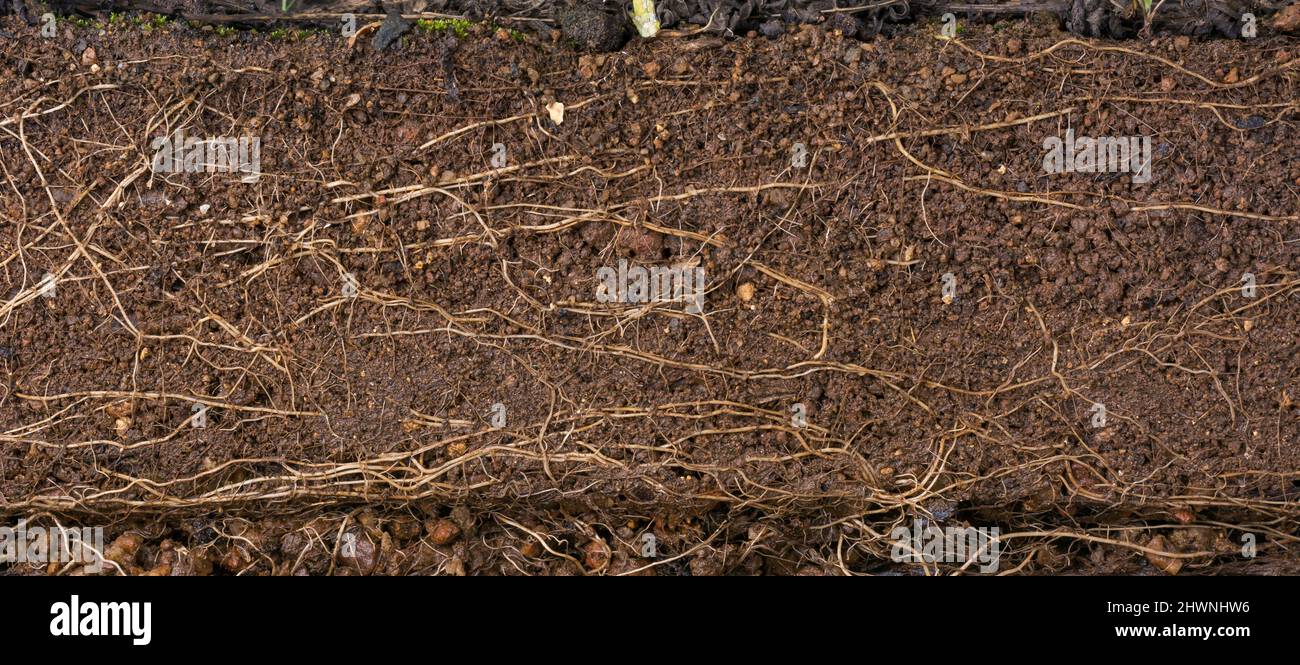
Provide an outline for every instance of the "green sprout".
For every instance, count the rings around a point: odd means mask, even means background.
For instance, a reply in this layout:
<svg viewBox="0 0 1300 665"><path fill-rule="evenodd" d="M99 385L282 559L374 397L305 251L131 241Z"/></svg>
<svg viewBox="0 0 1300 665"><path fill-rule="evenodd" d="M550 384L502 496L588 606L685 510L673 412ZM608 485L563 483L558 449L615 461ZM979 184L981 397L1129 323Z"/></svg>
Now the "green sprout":
<svg viewBox="0 0 1300 665"><path fill-rule="evenodd" d="M1159 0L1159 2L1154 2L1154 0L1134 0L1142 14L1143 26L1139 34L1142 38L1149 38L1151 35L1152 23L1155 15L1166 0Z"/></svg>
<svg viewBox="0 0 1300 665"><path fill-rule="evenodd" d="M653 0L632 0L631 19L641 37L646 39L654 37L660 29L660 23L657 18Z"/></svg>

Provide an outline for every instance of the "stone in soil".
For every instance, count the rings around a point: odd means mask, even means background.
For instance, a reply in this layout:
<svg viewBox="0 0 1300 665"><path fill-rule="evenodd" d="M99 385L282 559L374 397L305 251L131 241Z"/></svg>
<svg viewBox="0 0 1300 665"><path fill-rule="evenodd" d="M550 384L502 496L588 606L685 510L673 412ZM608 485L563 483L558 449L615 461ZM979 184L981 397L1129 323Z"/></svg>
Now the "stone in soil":
<svg viewBox="0 0 1300 665"><path fill-rule="evenodd" d="M604 52L616 50L622 46L625 40L626 28L622 17L610 14L590 6L578 6L561 10L557 12L562 34L567 38L572 40L585 49Z"/></svg>
<svg viewBox="0 0 1300 665"><path fill-rule="evenodd" d="M372 45L376 51L383 51L410 29L411 22L405 19L398 13L394 12L387 15L384 21L376 33L372 41Z"/></svg>

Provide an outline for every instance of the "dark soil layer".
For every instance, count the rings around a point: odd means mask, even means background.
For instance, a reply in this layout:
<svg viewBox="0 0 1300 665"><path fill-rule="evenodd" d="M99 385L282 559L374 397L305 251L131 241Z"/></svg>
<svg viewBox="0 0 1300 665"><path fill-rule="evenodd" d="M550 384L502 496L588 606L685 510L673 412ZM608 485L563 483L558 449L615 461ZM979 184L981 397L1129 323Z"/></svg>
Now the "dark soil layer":
<svg viewBox="0 0 1300 665"><path fill-rule="evenodd" d="M754 31L774 37L793 25L827 22L851 38L893 33L901 24L952 13L964 22L981 22L1034 15L1054 18L1062 28L1081 36L1127 39L1146 30L1183 35L1241 38L1250 15L1262 20L1296 5L1294 0L1161 0L1147 18L1137 0L851 0L659 0L653 4L656 18L665 28L689 28L732 36ZM102 16L112 11L150 12L207 23L258 25L312 22L332 27L342 13L369 16L397 13L497 21L547 34L562 25L567 11L603 14L625 24L632 0L404 0L400 2L377 0L48 0L48 5L60 13ZM1300 31L1300 16L1290 15L1276 23L1264 22L1252 26L1262 34ZM45 10L36 8L36 0L0 0L0 14L7 5L21 15L35 17Z"/></svg>
<svg viewBox="0 0 1300 665"><path fill-rule="evenodd" d="M1300 43L1266 35L1247 42L1083 42L1038 21L967 27L958 43L939 40L933 23L865 44L813 25L770 39L659 38L601 56L478 28L461 37L412 30L382 54L328 34L223 36L176 25L61 26L50 40L11 16L0 39L0 505L3 522L104 524L125 571L249 573L657 574L955 572L960 566L892 562L889 531L920 517L948 526L1000 527L1003 572L1268 573L1299 570L1300 400ZM599 303L596 272L623 259L637 265L700 265L708 275L703 316L678 303ZM261 137L261 179L252 184L227 173L152 173L153 140L181 127L191 137ZM1044 141L1068 131L1090 136L1150 136L1154 159L1149 185L1121 173L1044 173ZM644 534L656 536L657 557L641 557ZM1247 532L1257 538L1257 557L1241 556ZM205 429L189 420L206 406Z"/></svg>

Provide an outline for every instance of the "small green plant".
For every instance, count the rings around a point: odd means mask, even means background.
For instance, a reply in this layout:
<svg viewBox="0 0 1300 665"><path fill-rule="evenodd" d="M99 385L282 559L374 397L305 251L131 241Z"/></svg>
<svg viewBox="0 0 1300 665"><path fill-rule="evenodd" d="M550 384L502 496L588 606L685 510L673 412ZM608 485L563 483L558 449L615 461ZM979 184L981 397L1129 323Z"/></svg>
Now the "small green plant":
<svg viewBox="0 0 1300 665"><path fill-rule="evenodd" d="M141 26L142 31L146 32L150 32L155 29L160 29L166 26L169 21L167 17L160 15L145 15L136 17L135 23Z"/></svg>
<svg viewBox="0 0 1300 665"><path fill-rule="evenodd" d="M281 0L281 5L282 13L288 13L295 3L295 0Z"/></svg>
<svg viewBox="0 0 1300 665"><path fill-rule="evenodd" d="M216 35L223 37L228 37L233 35L236 33L236 29L232 27L228 26L221 26L216 28Z"/></svg>

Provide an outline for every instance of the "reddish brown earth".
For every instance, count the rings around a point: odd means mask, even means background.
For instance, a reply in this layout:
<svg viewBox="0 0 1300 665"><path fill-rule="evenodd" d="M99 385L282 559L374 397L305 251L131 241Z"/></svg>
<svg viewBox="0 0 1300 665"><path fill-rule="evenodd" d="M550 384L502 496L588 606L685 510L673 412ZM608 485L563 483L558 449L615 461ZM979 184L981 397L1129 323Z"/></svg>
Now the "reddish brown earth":
<svg viewBox="0 0 1300 665"><path fill-rule="evenodd" d="M0 40L0 505L3 522L102 524L124 571L163 574L791 574L955 572L960 566L891 562L889 531L916 518L1002 530L1001 573L1270 573L1299 570L1300 400L1300 42L1270 35L1248 41L1083 42L1036 21L967 27L957 43L938 40L934 23L864 44L812 25L773 40L665 37L599 56L479 28L460 38L414 31L383 54L325 33L225 36L181 26L62 27L51 40L11 17ZM192 136L260 136L262 179L246 185L227 173L151 173L152 139L181 127ZM702 316L678 304L598 303L596 271L623 259L638 265L701 265L709 277ZM1043 142L1070 129L1083 136L1152 136L1153 181L1136 185L1126 173L1045 174ZM190 427L195 405L207 406L207 427ZM807 166L792 167L794 144L807 146ZM656 536L656 557L641 557L644 534ZM53 298L40 294L45 273L57 276ZM943 274L953 273L956 298L943 298ZM506 147L506 167L493 168L494 143ZM1245 272L1257 277L1253 298L1242 293ZM494 403L504 406L505 427L493 427ZM558 125L546 108L554 101L566 106ZM1241 556L1249 533L1258 555Z"/></svg>

